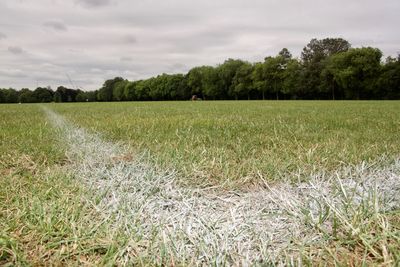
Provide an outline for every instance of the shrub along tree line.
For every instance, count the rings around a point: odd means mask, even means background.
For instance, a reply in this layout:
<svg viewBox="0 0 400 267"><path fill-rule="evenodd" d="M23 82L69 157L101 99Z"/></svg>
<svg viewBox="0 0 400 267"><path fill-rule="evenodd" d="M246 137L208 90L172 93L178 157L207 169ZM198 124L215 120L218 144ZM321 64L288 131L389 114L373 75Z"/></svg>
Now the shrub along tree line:
<svg viewBox="0 0 400 267"><path fill-rule="evenodd" d="M201 66L192 68L187 74L164 74L144 80L131 81L118 77L106 81L99 90L86 92L81 90L68 89L60 85L55 92L50 88L39 87L33 91L26 89L18 91L11 89L0 89L0 102L10 103L23 102L53 102L112 101L180 100L189 100L193 94L204 99L218 100L241 99L381 99L400 99L400 55L396 58L388 57L383 63L380 49L370 47L352 48L349 42L341 38L327 38L322 40L312 39L303 49L300 59L294 58L286 47L280 51L278 55L266 57L263 62L252 63L237 59L229 59L217 66Z"/></svg>

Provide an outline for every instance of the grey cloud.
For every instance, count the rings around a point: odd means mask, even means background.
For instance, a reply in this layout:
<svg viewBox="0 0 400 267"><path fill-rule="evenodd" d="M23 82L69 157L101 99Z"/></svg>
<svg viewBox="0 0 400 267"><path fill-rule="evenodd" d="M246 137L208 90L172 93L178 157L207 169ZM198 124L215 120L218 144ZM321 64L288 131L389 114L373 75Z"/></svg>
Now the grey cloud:
<svg viewBox="0 0 400 267"><path fill-rule="evenodd" d="M19 78L23 78L27 77L26 72L25 74L22 70L16 69L12 69L10 70L0 70L0 76L4 77Z"/></svg>
<svg viewBox="0 0 400 267"><path fill-rule="evenodd" d="M57 31L67 31L67 26L63 23L59 21L47 21L43 23L43 26L51 28Z"/></svg>
<svg viewBox="0 0 400 267"><path fill-rule="evenodd" d="M179 73L183 72L189 68L185 65L181 63L176 63L171 65L168 68L168 72L175 73Z"/></svg>
<svg viewBox="0 0 400 267"><path fill-rule="evenodd" d="M123 36L123 41L128 44L132 44L137 43L137 38L133 35L130 34L128 35Z"/></svg>
<svg viewBox="0 0 400 267"><path fill-rule="evenodd" d="M85 7L89 7L87 8L94 7L100 7L109 5L112 2L109 0L78 0L77 3Z"/></svg>
<svg viewBox="0 0 400 267"><path fill-rule="evenodd" d="M3 71L0 75L0 87L34 87L38 78L40 85L55 87L62 84L69 85L64 73L69 74L75 83L86 89L95 89L100 87L104 80L116 76L122 76L128 79L140 79L163 73L185 73L192 67L200 65L215 65L230 57L253 61L262 61L265 56L277 54L283 47L287 47L295 56L299 56L302 49L312 38L341 37L350 41L354 47L365 46L375 46L381 48L385 55L396 55L399 51L399 42L398 33L400 2L396 0L386 0L381 3L374 0L353 1L339 0L328 0L321 2L302 0L275 0L271 1L259 0L205 0L201 1L171 0L158 1L154 0L78 0L70 1L52 0L30 1L0 0L0 23L1 27L0 40L7 33L7 40L0 42L0 55ZM42 27L62 33L68 30L68 34L49 34ZM22 52L24 56L14 56ZM3 70L9 70L6 76Z"/></svg>
<svg viewBox="0 0 400 267"><path fill-rule="evenodd" d="M17 46L10 46L9 48L8 46L8 51L13 54L22 54L24 51L21 47Z"/></svg>
<svg viewBox="0 0 400 267"><path fill-rule="evenodd" d="M129 62L133 60L133 58L128 56L122 56L124 57L120 57L120 61L122 61Z"/></svg>
<svg viewBox="0 0 400 267"><path fill-rule="evenodd" d="M0 40L3 39L7 38L7 37L4 33L0 32Z"/></svg>
<svg viewBox="0 0 400 267"><path fill-rule="evenodd" d="M148 13L136 11L137 12L133 12L129 11L131 12L123 13L115 19L115 20L130 26L133 27L147 27L158 28L156 27L164 28L168 28L172 26L179 27L184 27L185 25L189 25L204 22L204 18L196 14L192 15L185 15L178 13L168 15L166 11L160 14L156 13Z"/></svg>

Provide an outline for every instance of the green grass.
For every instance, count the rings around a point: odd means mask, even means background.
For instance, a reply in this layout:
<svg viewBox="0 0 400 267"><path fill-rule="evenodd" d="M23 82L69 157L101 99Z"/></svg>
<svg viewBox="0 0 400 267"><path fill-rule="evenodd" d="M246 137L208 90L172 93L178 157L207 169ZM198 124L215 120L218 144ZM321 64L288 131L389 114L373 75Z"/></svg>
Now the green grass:
<svg viewBox="0 0 400 267"><path fill-rule="evenodd" d="M63 159L63 152L58 147L54 146L58 141L58 136L54 134L54 130L48 125L43 113L38 105L11 105L0 105L0 158L3 169L8 167L7 163L18 159L18 157L24 156L28 157L36 163L42 165L44 164L51 165L56 163Z"/></svg>
<svg viewBox="0 0 400 267"><path fill-rule="evenodd" d="M328 101L276 101L232 101L204 102L141 102L115 103L55 104L50 106L79 125L100 133L108 139L128 143L138 151L148 151L156 164L162 168L176 169L188 184L202 185L258 183L260 175L270 181L278 181L289 176L294 180L305 180L311 173L336 170L341 167L359 163L363 161L372 161L384 155L391 157L398 155L400 148L400 103L396 101L385 102L381 101L352 102Z"/></svg>
<svg viewBox="0 0 400 267"><path fill-rule="evenodd" d="M101 225L102 217L98 212L94 211L86 199L91 197L91 192L83 188L78 181L63 172L60 168L65 159L63 146L59 142L59 136L48 123L39 105L0 105L0 257L0 266L29 266L86 264L84 263L99 264L113 263L115 254L109 252L122 240L115 237L116 233L108 233L108 225Z"/></svg>
<svg viewBox="0 0 400 267"><path fill-rule="evenodd" d="M205 102L174 102L51 104L45 105L63 115L76 124L101 134L108 140L128 143L135 152L150 151L149 159L160 169L176 169L181 182L190 185L215 185L236 186L250 183L259 184L267 180L277 182L289 176L294 181L307 179L310 173L334 171L343 166L355 165L365 160L373 164L384 155L389 159L397 158L400 145L400 101L338 102L297 101L289 102L256 101L252 102ZM161 244L157 235L152 241L142 239L143 235L127 234L123 229L116 229L111 220L105 220L104 215L91 204L97 196L77 178L73 177L62 168L69 163L65 155L65 140L49 123L40 105L0 105L0 265L109 265L120 264L155 265L190 264L195 262L185 262L187 256L174 252L174 246L152 247L147 244ZM299 208L292 216L323 238L323 242L301 244L293 243L293 250L298 251L304 265L395 265L400 263L400 218L398 209L386 209L375 188L369 186L360 203L353 199L360 193L337 185L330 193L331 198L309 198L310 203L303 203L301 198L290 203ZM319 207L319 213L311 214L306 208L311 203ZM285 199L276 191L278 203L285 205ZM375 176L381 175L379 167L372 166L377 169ZM131 231L141 228L133 223ZM290 205L287 212L294 213ZM149 253L160 250L161 254Z"/></svg>

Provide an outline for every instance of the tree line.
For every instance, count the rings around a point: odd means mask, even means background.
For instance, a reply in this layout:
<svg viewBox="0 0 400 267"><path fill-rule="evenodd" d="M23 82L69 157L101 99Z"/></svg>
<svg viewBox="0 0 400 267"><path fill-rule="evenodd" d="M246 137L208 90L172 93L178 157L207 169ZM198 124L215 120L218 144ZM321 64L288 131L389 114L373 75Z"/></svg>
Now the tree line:
<svg viewBox="0 0 400 267"><path fill-rule="evenodd" d="M194 67L185 74L164 74L142 80L132 81L117 77L105 81L102 87L94 91L85 91L78 89L72 89L61 86L54 91L50 88L39 87L32 91L28 89L17 90L13 89L0 89L0 102L6 103L59 102L108 101L187 100L195 95L202 99L215 100L264 99L338 99L342 100L369 99L400 99L400 54L397 58L389 57L382 61L383 54L379 49L370 47L352 48L349 42L341 38L327 38L323 39L312 39L303 49L300 58L294 58L288 49L284 48L275 56L267 56L263 62L252 63L238 59L228 59L223 63L216 66L204 66Z"/></svg>

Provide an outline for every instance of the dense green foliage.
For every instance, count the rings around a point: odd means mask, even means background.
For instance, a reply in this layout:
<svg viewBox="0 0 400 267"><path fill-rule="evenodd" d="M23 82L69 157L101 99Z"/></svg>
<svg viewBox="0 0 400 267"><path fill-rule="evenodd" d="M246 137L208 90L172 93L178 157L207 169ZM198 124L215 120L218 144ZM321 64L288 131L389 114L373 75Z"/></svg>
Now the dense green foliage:
<svg viewBox="0 0 400 267"><path fill-rule="evenodd" d="M192 68L187 74L164 74L144 80L129 81L119 77L105 81L102 87L95 91L86 92L78 89L70 89L60 86L55 92L49 88L37 88L34 92L24 88L19 92L13 89L6 89L0 90L0 103L33 102L69 102L110 101L187 100L194 95L200 98L213 100L252 99L338 99L346 100L357 99L400 99L400 55L397 59L389 57L382 63L382 53L379 49L370 47L352 48L349 42L340 38L327 38L322 40L312 39L303 50L300 59L293 58L291 53L285 48L280 51L278 55L266 57L264 62L252 63L237 59L229 59L217 66L201 66Z"/></svg>

